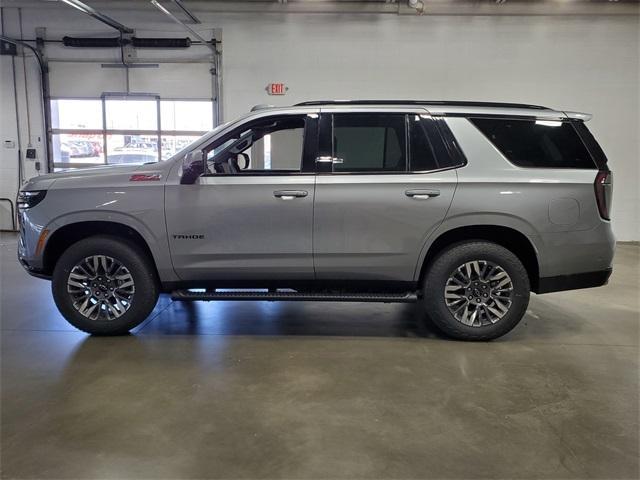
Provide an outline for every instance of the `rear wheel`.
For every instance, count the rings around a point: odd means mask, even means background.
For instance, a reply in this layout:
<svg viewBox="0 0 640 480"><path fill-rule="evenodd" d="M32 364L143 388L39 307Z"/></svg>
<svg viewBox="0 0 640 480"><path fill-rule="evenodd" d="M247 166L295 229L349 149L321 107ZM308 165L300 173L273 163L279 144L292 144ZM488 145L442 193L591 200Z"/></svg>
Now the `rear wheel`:
<svg viewBox="0 0 640 480"><path fill-rule="evenodd" d="M521 262L512 252L501 246L493 243L480 241L470 241L455 245L439 254L427 271L424 284L424 297L429 317L438 328L451 337L464 340L490 340L500 337L514 328L524 315L529 302L530 286L527 272Z"/></svg>
<svg viewBox="0 0 640 480"><path fill-rule="evenodd" d="M114 237L96 236L79 241L66 250L59 259L53 272L52 289L55 302L63 316L76 328L95 335L117 335L126 333L146 319L155 306L159 293L159 289L155 274L148 258L137 246Z"/></svg>

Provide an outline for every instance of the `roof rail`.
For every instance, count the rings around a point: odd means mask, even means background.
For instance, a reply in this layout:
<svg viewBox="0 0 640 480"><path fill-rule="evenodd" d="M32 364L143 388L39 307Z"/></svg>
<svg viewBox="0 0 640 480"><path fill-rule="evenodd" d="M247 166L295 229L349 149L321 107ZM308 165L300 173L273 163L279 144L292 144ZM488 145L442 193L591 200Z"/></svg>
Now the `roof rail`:
<svg viewBox="0 0 640 480"><path fill-rule="evenodd" d="M514 108L519 108L543 110L549 110L549 108L543 106L527 104L500 102L457 101L448 101L438 100L434 101L422 100L316 100L314 101L308 101L295 104L294 106L308 106L331 105L440 105L449 106L472 107L491 107Z"/></svg>
<svg viewBox="0 0 640 480"><path fill-rule="evenodd" d="M267 109L272 108L276 107L275 106L270 104L257 104L252 107L250 111L251 112Z"/></svg>

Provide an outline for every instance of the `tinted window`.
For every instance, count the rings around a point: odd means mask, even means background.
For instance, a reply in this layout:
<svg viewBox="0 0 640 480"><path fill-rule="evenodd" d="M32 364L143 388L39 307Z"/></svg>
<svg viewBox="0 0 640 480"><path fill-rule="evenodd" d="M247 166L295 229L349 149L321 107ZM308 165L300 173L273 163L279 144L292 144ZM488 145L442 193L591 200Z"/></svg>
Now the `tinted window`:
<svg viewBox="0 0 640 480"><path fill-rule="evenodd" d="M417 115L411 117L409 124L410 152L410 171L426 171L439 169L432 146L428 138L426 130L421 118Z"/></svg>
<svg viewBox="0 0 640 480"><path fill-rule="evenodd" d="M427 131L431 133L430 137L435 151L439 168L446 168L462 166L466 164L466 159L453 134L447 125L444 119L440 118L434 118L430 121L423 121L423 125L426 125Z"/></svg>
<svg viewBox="0 0 640 480"><path fill-rule="evenodd" d="M608 161L604 152L594 137L585 124L581 121L574 121L573 124L585 144L589 150L599 168L606 168Z"/></svg>
<svg viewBox="0 0 640 480"><path fill-rule="evenodd" d="M343 163L333 165L333 171L359 172L380 171L406 171L405 115L399 114L338 114L333 117L333 156L343 159Z"/></svg>
<svg viewBox="0 0 640 480"><path fill-rule="evenodd" d="M595 165L587 149L574 128L570 122L529 120L472 118L470 120L501 152L507 159L516 165L523 167L563 168L575 168L594 169Z"/></svg>

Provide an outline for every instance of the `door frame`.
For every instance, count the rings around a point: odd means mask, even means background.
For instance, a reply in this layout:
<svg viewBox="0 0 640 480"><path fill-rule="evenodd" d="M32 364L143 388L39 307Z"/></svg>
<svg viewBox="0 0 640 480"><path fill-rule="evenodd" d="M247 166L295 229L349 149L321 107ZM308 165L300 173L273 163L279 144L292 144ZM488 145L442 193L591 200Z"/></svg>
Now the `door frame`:
<svg viewBox="0 0 640 480"><path fill-rule="evenodd" d="M315 161L318 154L319 138L319 109L314 112L291 112L284 113L280 112L255 118L251 118L246 121L234 126L222 134L206 144L199 147L203 154L204 172L200 177L222 177L235 176L239 175L243 177L258 176L315 175L316 163ZM255 171L247 170L239 174L211 173L207 173L206 161L206 156L209 151L214 148L214 144L220 144L233 137L237 132L249 129L254 125L265 121L271 118L276 119L286 118L287 117L299 117L303 118L305 123L303 137L303 144L300 168L299 172L267 171Z"/></svg>

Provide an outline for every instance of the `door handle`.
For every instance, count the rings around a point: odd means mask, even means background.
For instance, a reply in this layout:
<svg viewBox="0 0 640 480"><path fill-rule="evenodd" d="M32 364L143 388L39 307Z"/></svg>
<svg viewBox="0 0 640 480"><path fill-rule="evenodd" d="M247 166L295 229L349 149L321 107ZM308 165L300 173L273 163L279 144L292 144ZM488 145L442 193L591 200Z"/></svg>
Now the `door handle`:
<svg viewBox="0 0 640 480"><path fill-rule="evenodd" d="M308 191L298 190L279 190L272 192L274 196L283 200L291 200L297 198L305 197L308 195Z"/></svg>
<svg viewBox="0 0 640 480"><path fill-rule="evenodd" d="M405 193L406 196L417 199L427 199L441 195L439 190L417 189L415 190L406 190Z"/></svg>
<svg viewBox="0 0 640 480"><path fill-rule="evenodd" d="M329 156L320 156L316 158L316 163L324 163L341 164L345 161L341 158Z"/></svg>

